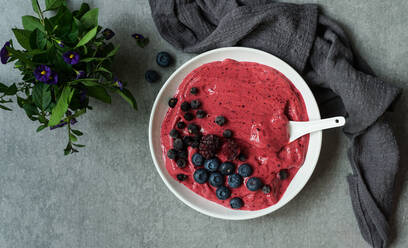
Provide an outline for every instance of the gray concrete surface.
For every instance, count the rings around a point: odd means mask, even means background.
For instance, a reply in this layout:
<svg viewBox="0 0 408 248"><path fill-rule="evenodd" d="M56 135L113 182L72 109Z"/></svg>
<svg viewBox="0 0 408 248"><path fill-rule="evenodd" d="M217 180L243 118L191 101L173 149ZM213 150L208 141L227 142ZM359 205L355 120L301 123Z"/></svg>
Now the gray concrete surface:
<svg viewBox="0 0 408 248"><path fill-rule="evenodd" d="M360 235L352 210L345 176L351 171L346 158L347 140L339 131L325 131L322 153L315 173L303 191L283 209L264 217L247 221L225 221L211 218L194 211L178 200L164 185L154 167L149 151L147 133L149 114L153 101L163 82L150 85L143 80L143 73L148 68L158 69L165 80L180 65L193 56L176 51L160 38L153 25L147 0L90 0L91 6L100 8L100 23L116 31L114 42L121 45L115 70L120 77L128 82L138 101L140 111L134 112L116 96L112 107L95 101L93 110L84 118L80 118L77 126L87 134L80 140L88 146L77 155L64 157L62 151L66 142L66 132L62 130L35 133L35 127L20 109L10 113L0 110L0 247L181 247L368 247ZM381 77L404 88L408 89L408 1L402 0L385 1L379 0L316 1L301 0L292 2L318 2L329 15L340 21L349 32L355 46ZM31 4L26 0L0 1L0 41L6 41L12 36L11 27L21 26L20 16L31 13ZM393 224L396 230L396 239L391 247L408 247L408 196L407 185L403 185L400 199ZM392 117L402 152L402 165L407 165L408 134L407 95L403 95ZM154 55L161 50L170 51L177 59L177 64L168 69L159 69L154 62ZM19 80L19 75L12 65L0 66L0 82L12 83ZM144 33L151 39L150 45L144 50L137 47L129 35L134 32ZM70 5L79 6L81 1L71 1Z"/></svg>

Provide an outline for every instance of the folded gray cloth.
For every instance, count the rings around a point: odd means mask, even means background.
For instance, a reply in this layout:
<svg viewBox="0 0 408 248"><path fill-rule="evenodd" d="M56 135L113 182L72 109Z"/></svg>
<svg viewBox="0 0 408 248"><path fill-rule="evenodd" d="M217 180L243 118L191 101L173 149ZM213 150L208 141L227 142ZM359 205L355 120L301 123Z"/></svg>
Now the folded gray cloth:
<svg viewBox="0 0 408 248"><path fill-rule="evenodd" d="M290 64L305 77L315 94L323 116L344 114L348 120L343 132L350 138L352 144L349 150L349 158L353 172L348 178L352 205L363 237L372 247L386 247L390 242L389 237L390 227L388 222L392 211L395 178L399 168L399 151L391 129L383 116L400 93L400 89L384 82L375 76L367 64L353 53L344 31L334 22L320 13L316 5L300 5L263 0L150 0L153 19L162 37L176 47L186 52L203 52L210 49L228 46L243 46L257 48L276 55Z"/></svg>

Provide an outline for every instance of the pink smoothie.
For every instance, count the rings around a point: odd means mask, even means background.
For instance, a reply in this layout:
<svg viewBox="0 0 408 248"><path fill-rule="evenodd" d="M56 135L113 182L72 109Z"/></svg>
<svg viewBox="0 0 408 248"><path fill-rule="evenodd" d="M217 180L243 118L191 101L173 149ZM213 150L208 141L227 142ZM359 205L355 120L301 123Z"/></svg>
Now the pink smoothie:
<svg viewBox="0 0 408 248"><path fill-rule="evenodd" d="M230 198L239 197L245 202L241 210L258 210L276 204L282 196L291 181L304 161L308 146L309 136L304 136L289 144L287 125L289 120L298 121L307 121L308 117L303 98L299 92L287 78L275 69L261 64L250 62L239 62L228 59L202 65L190 73L180 85L174 97L178 99L177 105L173 108L169 108L161 127L161 140L163 155L169 174L176 180L176 175L181 173L187 175L187 179L181 182L187 187L196 193L210 200L230 208ZM228 200L218 200L215 194L216 189L207 183L199 184L194 181L193 176L195 169L191 161L192 155L198 151L188 146L188 165L184 168L179 168L174 161L167 157L168 150L172 148L172 139L169 135L170 131L175 128L183 135L189 135L186 127L182 130L176 128L176 124L181 120L187 124L192 123L199 125L203 134L214 134L222 137L223 130L228 129L233 130L233 138L248 159L243 163L237 159L232 161L237 167L245 162L252 166L253 170L251 177L258 177L262 179L263 183L271 187L271 193L265 193L261 190L253 192L246 189L246 182L249 178L244 178L244 183L238 188L230 188L232 194ZM201 108L209 114L206 118L187 121L183 118L184 113L180 108L181 103L185 101L191 102L197 98L201 103ZM220 114L228 120L226 124L222 126L217 125L214 121ZM283 169L288 169L289 177L283 180L278 178L278 172ZM222 162L227 161L226 156L221 152L216 155ZM189 92L192 87L198 88L198 94L194 95ZM195 116L196 110L190 110Z"/></svg>

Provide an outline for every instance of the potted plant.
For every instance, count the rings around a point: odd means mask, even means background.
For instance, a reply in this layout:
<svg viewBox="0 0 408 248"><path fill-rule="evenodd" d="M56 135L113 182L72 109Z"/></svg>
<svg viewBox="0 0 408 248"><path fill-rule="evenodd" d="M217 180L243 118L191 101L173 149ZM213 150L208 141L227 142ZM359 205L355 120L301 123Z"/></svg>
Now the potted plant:
<svg viewBox="0 0 408 248"><path fill-rule="evenodd" d="M67 8L65 0L45 0L45 10L41 9L37 0L32 0L33 11L39 16L22 16L23 29L13 29L14 36L24 50L18 50L12 40L6 42L1 50L1 60L3 64L14 62L16 69L21 72L22 81L7 86L0 82L0 109L11 110L7 104L15 97L18 104L32 121L39 122L37 133L47 128L52 129L66 128L68 135L68 143L64 151L65 155L76 152L85 145L77 143L78 136L84 135L82 132L73 128L78 118L91 109L89 99L93 98L111 104L111 93L118 94L136 110L136 102L130 91L125 88L125 84L114 76L111 69L114 57L119 47L107 42L115 35L111 29L104 29L98 25L98 8L90 9L89 5L85 3L81 5L80 9L72 12ZM50 11L54 12L54 16L47 18L43 14Z"/></svg>

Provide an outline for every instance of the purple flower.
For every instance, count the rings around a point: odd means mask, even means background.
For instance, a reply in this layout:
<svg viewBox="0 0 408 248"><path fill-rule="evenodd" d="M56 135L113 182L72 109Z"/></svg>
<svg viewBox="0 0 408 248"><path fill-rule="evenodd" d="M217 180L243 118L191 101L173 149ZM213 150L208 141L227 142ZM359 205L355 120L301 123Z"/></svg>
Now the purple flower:
<svg viewBox="0 0 408 248"><path fill-rule="evenodd" d="M116 78L114 80L114 85L120 89L121 90L123 90L123 83L119 80Z"/></svg>
<svg viewBox="0 0 408 248"><path fill-rule="evenodd" d="M62 48L64 48L64 43L61 41L56 41L59 47L60 46Z"/></svg>
<svg viewBox="0 0 408 248"><path fill-rule="evenodd" d="M54 85L58 83L58 74L54 72L53 72L49 78L50 79L46 82L44 83L48 84L52 84Z"/></svg>
<svg viewBox="0 0 408 248"><path fill-rule="evenodd" d="M114 37L115 33L110 29L106 28L102 33L103 35L106 40L109 40Z"/></svg>
<svg viewBox="0 0 408 248"><path fill-rule="evenodd" d="M68 124L66 123L68 122L64 121L61 120L59 124L55 125L50 127L50 130L54 130L54 129L63 127ZM70 124L73 125L77 123L77 120L74 118L70 120Z"/></svg>
<svg viewBox="0 0 408 248"><path fill-rule="evenodd" d="M137 40L143 40L146 38L142 35L137 33L133 33L135 34L132 34L132 37Z"/></svg>
<svg viewBox="0 0 408 248"><path fill-rule="evenodd" d="M81 71L76 71L77 77L76 78L77 80L85 77L86 76L85 71L79 70Z"/></svg>
<svg viewBox="0 0 408 248"><path fill-rule="evenodd" d="M9 41L7 42L6 42L0 52L1 62L2 64L6 64L7 63L10 56L9 55L9 51L8 53L7 47L10 47L11 45Z"/></svg>
<svg viewBox="0 0 408 248"><path fill-rule="evenodd" d="M51 68L45 65L41 65L37 67L34 72L34 75L37 80L41 82L47 83L50 79L52 73Z"/></svg>
<svg viewBox="0 0 408 248"><path fill-rule="evenodd" d="M65 53L64 52L63 57L64 61L68 64L73 65L77 64L79 61L80 57L78 53L71 51L69 51Z"/></svg>

